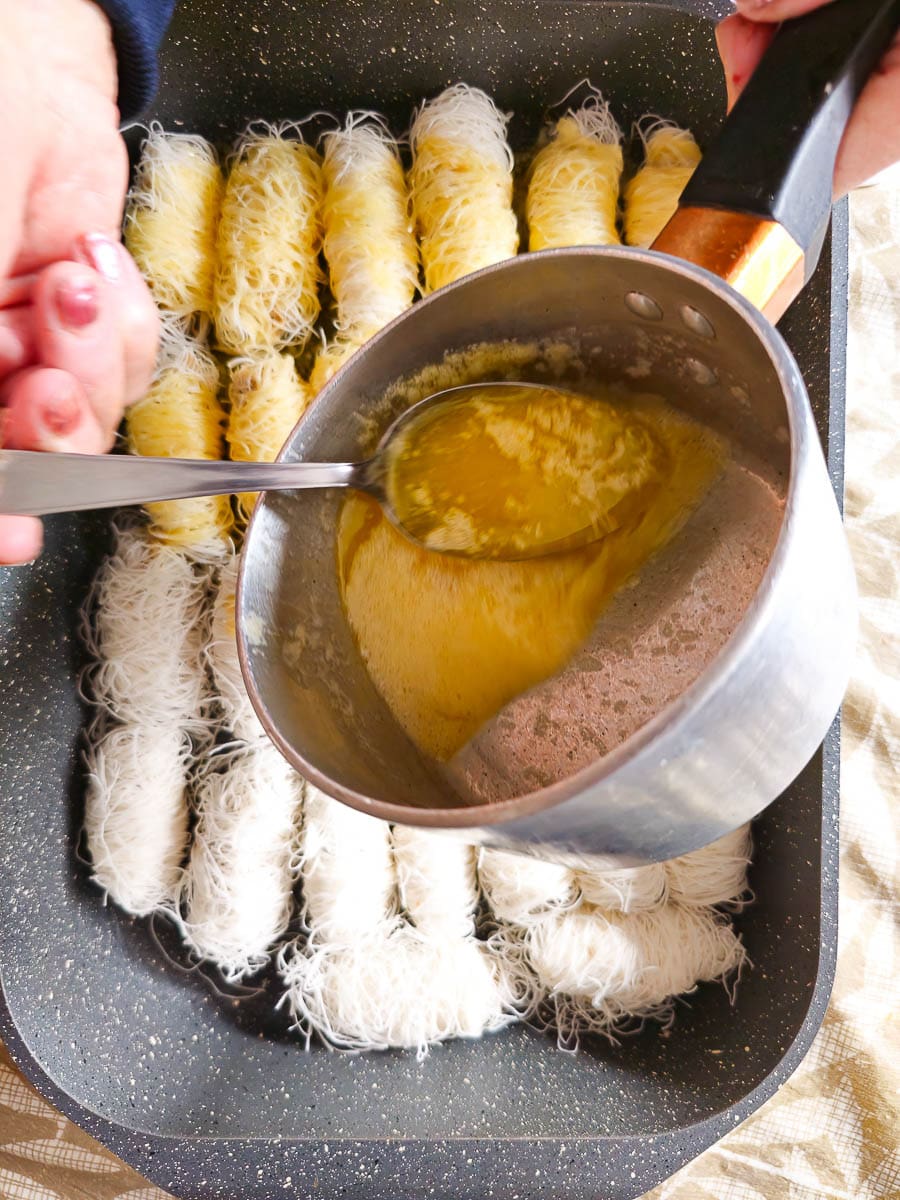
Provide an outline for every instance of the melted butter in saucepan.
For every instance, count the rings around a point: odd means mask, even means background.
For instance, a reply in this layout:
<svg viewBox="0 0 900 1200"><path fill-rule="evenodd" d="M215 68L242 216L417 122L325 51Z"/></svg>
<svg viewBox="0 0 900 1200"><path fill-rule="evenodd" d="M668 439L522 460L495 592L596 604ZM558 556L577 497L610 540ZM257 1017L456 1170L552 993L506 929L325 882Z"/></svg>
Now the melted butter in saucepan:
<svg viewBox="0 0 900 1200"><path fill-rule="evenodd" d="M668 473L667 450L650 423L633 411L592 397L536 385L494 384L480 389L470 386L426 406L387 443L385 483L388 501L401 527L428 549L468 556L503 559L529 558L589 544L646 511Z"/></svg>
<svg viewBox="0 0 900 1200"><path fill-rule="evenodd" d="M593 521L602 536L588 546L545 557L514 561L464 559L423 549L404 537L371 498L352 493L343 505L338 532L338 568L345 611L370 676L401 726L424 753L447 762L511 700L560 671L580 648L612 598L677 534L720 474L729 454L721 438L656 397L610 391L584 403L598 408L555 417L524 431L499 412L484 409L472 419L461 416L449 451L422 443L419 465L410 457L399 486L407 491L423 522L445 546L456 537L498 539L519 528L526 540L537 535L527 520L546 522L538 535L547 538L548 525L562 516L558 532L564 535L575 517ZM559 458L567 445L569 462Z"/></svg>

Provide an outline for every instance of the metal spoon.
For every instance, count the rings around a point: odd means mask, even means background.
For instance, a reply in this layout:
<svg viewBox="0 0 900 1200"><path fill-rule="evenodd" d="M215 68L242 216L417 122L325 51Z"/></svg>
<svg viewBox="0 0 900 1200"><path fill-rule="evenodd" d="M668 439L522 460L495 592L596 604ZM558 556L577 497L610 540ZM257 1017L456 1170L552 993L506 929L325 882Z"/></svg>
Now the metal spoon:
<svg viewBox="0 0 900 1200"><path fill-rule="evenodd" d="M421 519L413 529L410 497L391 485L391 469L400 455L414 453L420 432L477 400L510 397L525 390L543 394L550 401L585 405L585 397L541 384L494 382L459 386L439 391L409 408L390 425L372 458L358 463L246 463L117 455L101 456L21 451L0 451L0 513L39 515L228 493L319 488L352 488L375 497L395 526L411 540L427 548L464 557L512 560L542 556L582 547L615 528L619 522L614 508L599 512L596 519L585 525L583 506L557 515L553 530L543 534L539 517L532 536L489 545L475 537L452 545L440 544L423 531Z"/></svg>

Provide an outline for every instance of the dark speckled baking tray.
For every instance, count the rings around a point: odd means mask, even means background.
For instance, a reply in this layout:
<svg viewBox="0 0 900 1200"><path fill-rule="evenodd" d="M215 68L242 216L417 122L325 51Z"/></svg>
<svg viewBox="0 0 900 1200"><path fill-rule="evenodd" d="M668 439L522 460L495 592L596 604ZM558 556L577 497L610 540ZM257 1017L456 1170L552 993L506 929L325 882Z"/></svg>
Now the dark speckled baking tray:
<svg viewBox="0 0 900 1200"><path fill-rule="evenodd" d="M838 745L836 728L801 778L759 820L752 882L760 899L740 921L755 968L743 979L735 1008L720 987L703 988L682 1006L671 1034L650 1029L614 1048L598 1042L575 1056L559 1052L551 1039L524 1028L439 1048L421 1065L405 1052L351 1057L301 1048L272 1013L270 996L223 1000L200 976L183 974L156 948L145 926L102 906L75 854L81 799L78 610L107 542L108 524L93 517L49 521L46 553L34 568L0 574L0 705L3 899L0 932L0 1032L22 1068L50 1100L149 1177L179 1197L328 1197L631 1198L640 1195L745 1118L794 1071L818 1028L830 991L836 940ZM543 108L586 74L603 87L624 124L651 109L692 125L702 142L714 132L724 105L712 44L712 19L728 8L724 0L631 4L569 0L401 0L393 5L369 0L221 2L194 0L181 6L163 54L163 83L156 115L168 127L192 129L227 142L248 118L302 116L314 108L376 106L403 129L415 101L460 78L484 86L515 113L513 140L525 146L540 124ZM847 241L842 207L819 271L783 326L804 371L838 493L842 468Z"/></svg>

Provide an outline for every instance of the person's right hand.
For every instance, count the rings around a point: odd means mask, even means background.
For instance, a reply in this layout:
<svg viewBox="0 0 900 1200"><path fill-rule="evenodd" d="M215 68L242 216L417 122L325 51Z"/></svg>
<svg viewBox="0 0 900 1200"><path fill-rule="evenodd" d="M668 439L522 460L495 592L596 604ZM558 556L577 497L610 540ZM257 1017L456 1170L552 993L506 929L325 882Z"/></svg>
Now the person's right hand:
<svg viewBox="0 0 900 1200"><path fill-rule="evenodd" d="M900 35L865 87L854 111L840 148L834 180L834 195L837 199L853 188L866 182L900 159ZM821 7L834 0L734 0L737 12L720 23L716 32L718 47L725 73L729 109L733 106L759 62L775 34L778 23Z"/></svg>
<svg viewBox="0 0 900 1200"><path fill-rule="evenodd" d="M108 18L89 0L0 0L0 160L4 165L4 185L0 192L0 444L8 448L100 453L110 448L125 404L141 395L149 383L156 351L158 323L155 307L134 264L118 240L127 178L127 159L118 128L116 64ZM41 524L34 518L0 516L0 564L34 559L41 546Z"/></svg>

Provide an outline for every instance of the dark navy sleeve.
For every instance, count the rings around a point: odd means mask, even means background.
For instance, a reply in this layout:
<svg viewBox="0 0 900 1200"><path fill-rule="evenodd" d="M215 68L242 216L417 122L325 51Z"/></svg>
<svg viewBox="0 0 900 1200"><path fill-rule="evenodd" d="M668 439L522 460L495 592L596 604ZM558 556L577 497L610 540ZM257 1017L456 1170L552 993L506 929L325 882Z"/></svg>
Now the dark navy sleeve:
<svg viewBox="0 0 900 1200"><path fill-rule="evenodd" d="M118 102L123 122L136 117L146 108L155 92L158 80L156 54L174 7L175 0L95 0L111 22L118 63L119 92Z"/></svg>

